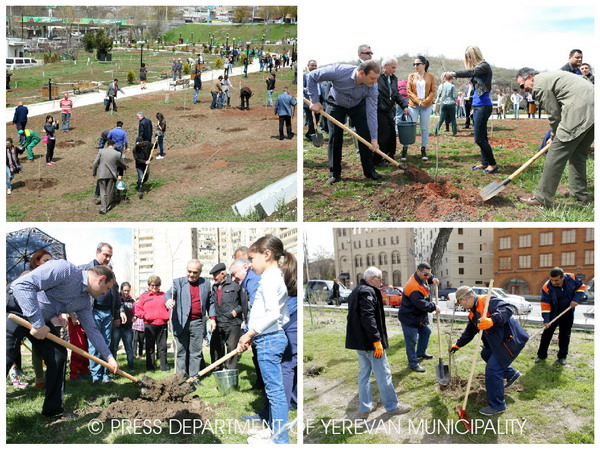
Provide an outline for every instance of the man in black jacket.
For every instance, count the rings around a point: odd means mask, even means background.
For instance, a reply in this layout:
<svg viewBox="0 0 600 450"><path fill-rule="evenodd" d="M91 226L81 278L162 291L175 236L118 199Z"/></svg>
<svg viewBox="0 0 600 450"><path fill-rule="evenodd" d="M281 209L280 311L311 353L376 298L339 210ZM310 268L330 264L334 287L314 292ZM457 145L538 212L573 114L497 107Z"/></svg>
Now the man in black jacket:
<svg viewBox="0 0 600 450"><path fill-rule="evenodd" d="M144 197L144 183L149 179L150 171L150 167L152 147L152 142L142 140L138 140L133 150L133 156L135 161L135 165L138 177L137 186L140 200Z"/></svg>
<svg viewBox="0 0 600 450"><path fill-rule="evenodd" d="M218 263L211 269L210 273L213 277L214 283L212 289L209 313L211 324L216 322L216 326L212 331L210 345L211 363L225 355L225 343L229 353L236 348L241 335L241 325L247 315L248 305L248 298L246 292L225 272L226 268L224 263ZM239 356L235 355L225 363L225 369L236 369Z"/></svg>
<svg viewBox="0 0 600 450"><path fill-rule="evenodd" d="M383 62L383 69L378 80L378 89L379 93L377 110L378 130L378 140L381 150L393 159L396 151L396 140L395 109L396 103L407 114L409 114L408 105L408 100L401 97L398 90L398 80L395 74L397 67L397 60L393 58L389 58ZM373 157L374 164L379 165L383 164L383 158L376 153Z"/></svg>
<svg viewBox="0 0 600 450"><path fill-rule="evenodd" d="M150 120L146 118L143 112L139 112L136 114L139 121L139 127L138 136L137 140L142 139L140 140L147 141L152 141L152 124Z"/></svg>
<svg viewBox="0 0 600 450"><path fill-rule="evenodd" d="M376 405L372 400L372 393L370 383L370 375L374 372L382 403L388 413L395 415L408 412L412 407L399 404L392 382L391 372L385 351L388 346L387 331L385 321L385 316L380 288L382 281L382 272L374 267L370 267L364 272L364 277L350 295L348 301L348 309L346 339L345 348L357 350L359 365L358 383L359 397L359 418L367 419L370 413L376 409Z"/></svg>
<svg viewBox="0 0 600 450"><path fill-rule="evenodd" d="M486 361L485 380L488 405L479 411L483 415L489 416L498 414L506 410L506 403L504 397L504 390L512 386L522 374L510 366L524 347L529 337L517 320L512 317L512 311L509 304L495 297L491 297L486 317L482 317L487 300L487 296L475 294L469 286L460 286L456 292L456 303L462 306L469 312L468 323L462 335L449 350L453 353L470 342L481 330L483 334L482 339L484 347L480 356Z"/></svg>

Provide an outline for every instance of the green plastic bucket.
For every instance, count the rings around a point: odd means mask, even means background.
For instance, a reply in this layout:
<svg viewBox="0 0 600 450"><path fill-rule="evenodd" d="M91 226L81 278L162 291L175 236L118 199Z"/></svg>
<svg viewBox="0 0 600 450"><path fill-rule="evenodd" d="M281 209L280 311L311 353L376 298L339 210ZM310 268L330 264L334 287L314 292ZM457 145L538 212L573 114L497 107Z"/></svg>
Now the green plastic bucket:
<svg viewBox="0 0 600 450"><path fill-rule="evenodd" d="M415 143L416 139L416 133L417 123L406 119L411 117L405 115L407 114L403 114L401 120L397 125L397 130L400 143L405 146L410 145Z"/></svg>
<svg viewBox="0 0 600 450"><path fill-rule="evenodd" d="M226 369L214 372L215 377L218 391L224 396L234 391L238 391L238 385L239 373L237 369Z"/></svg>

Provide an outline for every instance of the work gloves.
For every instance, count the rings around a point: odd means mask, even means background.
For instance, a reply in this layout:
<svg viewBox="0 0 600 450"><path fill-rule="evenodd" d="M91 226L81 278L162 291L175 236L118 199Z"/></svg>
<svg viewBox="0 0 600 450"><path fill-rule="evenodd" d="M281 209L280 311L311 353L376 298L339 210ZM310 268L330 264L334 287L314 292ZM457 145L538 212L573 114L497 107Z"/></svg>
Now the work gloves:
<svg viewBox="0 0 600 450"><path fill-rule="evenodd" d="M375 350L374 353L374 357L380 359L383 354L383 347L381 343L381 341L378 341L374 343Z"/></svg>
<svg viewBox="0 0 600 450"><path fill-rule="evenodd" d="M478 326L476 327L480 330L486 330L492 327L493 327L494 324L492 319L490 318L485 318L480 320Z"/></svg>
<svg viewBox="0 0 600 450"><path fill-rule="evenodd" d="M455 344L453 345L449 348L449 352L452 353L454 353L460 349L460 347Z"/></svg>

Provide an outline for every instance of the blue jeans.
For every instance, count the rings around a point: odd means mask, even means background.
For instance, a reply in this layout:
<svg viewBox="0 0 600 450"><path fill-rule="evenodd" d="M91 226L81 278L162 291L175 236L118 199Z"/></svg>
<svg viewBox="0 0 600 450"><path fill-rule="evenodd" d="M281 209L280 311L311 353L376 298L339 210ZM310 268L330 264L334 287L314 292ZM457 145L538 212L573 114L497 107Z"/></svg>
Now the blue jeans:
<svg viewBox="0 0 600 450"><path fill-rule="evenodd" d="M211 109L215 109L217 106L218 93L216 92L211 92L212 98L212 102L210 108Z"/></svg>
<svg viewBox="0 0 600 450"><path fill-rule="evenodd" d="M199 94L200 90L198 89L194 89L193 104L196 104L197 102L197 98Z"/></svg>
<svg viewBox="0 0 600 450"><path fill-rule="evenodd" d="M12 172L10 171L10 167L8 166L6 166L6 188L8 189L12 189L12 187L10 181L12 180L13 176Z"/></svg>
<svg viewBox="0 0 600 450"><path fill-rule="evenodd" d="M17 132L20 130L25 130L26 126L26 122L24 123L18 123L14 124L16 125ZM25 142L25 134L20 134L19 137L19 141L21 145Z"/></svg>
<svg viewBox="0 0 600 450"><path fill-rule="evenodd" d="M416 123L418 118L420 118L421 142L421 146L427 148L428 144L429 132L429 125L430 117L432 113L432 106L424 107L420 107L409 107L410 116L412 121Z"/></svg>
<svg viewBox="0 0 600 450"><path fill-rule="evenodd" d="M105 148L104 147L105 145L107 141L108 140L101 136L99 139L98 148L99 149Z"/></svg>
<svg viewBox="0 0 600 450"><path fill-rule="evenodd" d="M61 113L62 129L64 131L68 131L69 129L71 113Z"/></svg>
<svg viewBox="0 0 600 450"><path fill-rule="evenodd" d="M411 327L401 322L401 324L405 340L406 350L409 366L412 368L419 366L418 357L425 356L431 332L430 328L426 325L419 327Z"/></svg>
<svg viewBox="0 0 600 450"><path fill-rule="evenodd" d="M368 412L373 408L372 391L370 380L371 374L374 372L382 403L387 412L396 409L399 405L398 400L392 382L391 372L385 350L381 358L373 358L374 351L367 351L357 350L359 366L358 379L359 403L359 412Z"/></svg>
<svg viewBox="0 0 600 450"><path fill-rule="evenodd" d="M103 310L93 309L93 316L96 323L96 327L105 339L106 344L111 347L112 325L113 318L112 314L112 310ZM96 362L90 361L90 370L93 381L100 381L109 379L108 375L109 373L108 369ZM92 342L88 338L88 349L89 353L99 358L102 358L98 350L94 347Z"/></svg>
<svg viewBox="0 0 600 450"><path fill-rule="evenodd" d="M493 151L488 141L487 128L487 122L492 113L493 105L487 105L483 106L473 106L473 119L474 139L476 144L480 147L481 155L481 164L485 166L489 165L496 166L496 161L494 157Z"/></svg>
<svg viewBox="0 0 600 450"><path fill-rule="evenodd" d="M515 118L516 120L519 116L519 104L513 104L514 119Z"/></svg>
<svg viewBox="0 0 600 450"><path fill-rule="evenodd" d="M160 156L164 156L164 135L159 135L161 136L157 136L157 138L159 149L159 154Z"/></svg>
<svg viewBox="0 0 600 450"><path fill-rule="evenodd" d="M136 167L137 175L138 175L137 186L139 191L142 192L143 190L143 183L147 181L149 177L150 173L150 169L148 168L147 172L146 167L142 168ZM142 176L143 178L145 170L146 172L146 175L143 180L142 181Z"/></svg>
<svg viewBox="0 0 600 450"><path fill-rule="evenodd" d="M272 98L273 90L267 90L267 96L268 106L273 106L273 102Z"/></svg>
<svg viewBox="0 0 600 450"><path fill-rule="evenodd" d="M282 368L284 385L288 407L298 404L297 397L297 311L290 316L290 321L286 325L284 330L288 340L288 343L283 356Z"/></svg>
<svg viewBox="0 0 600 450"><path fill-rule="evenodd" d="M112 330L112 346L111 351L116 360L116 356L118 349L121 338L126 352L129 371L134 369L133 337L133 330L130 328L125 328L117 327Z"/></svg>
<svg viewBox="0 0 600 450"><path fill-rule="evenodd" d="M499 363L495 356L489 348L484 348L481 353L482 358L486 361L485 381L489 407L490 406L497 410L504 410L506 407L504 396L504 380L508 380L514 376L517 371L510 366L504 366Z"/></svg>
<svg viewBox="0 0 600 450"><path fill-rule="evenodd" d="M254 338L259 366L261 371L270 408L270 425L274 438L274 442L280 444L289 444L288 430L284 428L288 421L288 406L284 386L282 368L282 360L285 349L288 343L287 338L283 330L263 335L259 335Z"/></svg>

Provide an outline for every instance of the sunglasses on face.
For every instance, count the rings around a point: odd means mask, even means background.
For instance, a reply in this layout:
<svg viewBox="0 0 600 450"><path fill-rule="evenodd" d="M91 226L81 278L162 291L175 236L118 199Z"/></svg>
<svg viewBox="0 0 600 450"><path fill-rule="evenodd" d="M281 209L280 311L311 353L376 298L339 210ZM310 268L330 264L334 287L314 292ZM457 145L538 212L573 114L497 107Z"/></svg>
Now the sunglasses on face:
<svg viewBox="0 0 600 450"><path fill-rule="evenodd" d="M361 52L361 54L372 55L373 55L373 52Z"/></svg>

